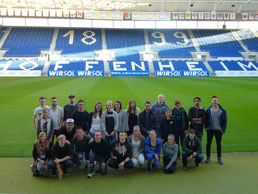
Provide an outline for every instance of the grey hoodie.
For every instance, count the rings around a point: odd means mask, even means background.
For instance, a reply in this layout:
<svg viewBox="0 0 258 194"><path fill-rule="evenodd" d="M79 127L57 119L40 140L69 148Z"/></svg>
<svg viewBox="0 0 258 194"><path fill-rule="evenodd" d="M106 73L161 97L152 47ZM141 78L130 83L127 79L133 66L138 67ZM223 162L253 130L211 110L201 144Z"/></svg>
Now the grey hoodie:
<svg viewBox="0 0 258 194"><path fill-rule="evenodd" d="M163 143L163 156L166 156L170 158L171 159L169 163L165 168L165 169L169 169L173 163L175 160L176 162L178 151L178 145L176 143L173 145L172 146L168 144L168 143L167 141L164 145Z"/></svg>

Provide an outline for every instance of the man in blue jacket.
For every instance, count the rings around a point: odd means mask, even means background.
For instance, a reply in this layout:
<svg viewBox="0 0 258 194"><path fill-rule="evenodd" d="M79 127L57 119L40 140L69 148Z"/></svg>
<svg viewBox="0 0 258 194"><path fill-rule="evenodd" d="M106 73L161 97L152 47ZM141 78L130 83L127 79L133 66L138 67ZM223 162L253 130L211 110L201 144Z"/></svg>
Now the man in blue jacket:
<svg viewBox="0 0 258 194"><path fill-rule="evenodd" d="M205 162L209 164L210 158L210 153L212 140L214 135L215 135L217 147L217 155L219 164L223 165L223 162L221 158L221 146L222 134L224 134L226 130L227 124L227 113L225 109L220 105L218 103L218 97L213 95L212 100L212 104L207 110L205 114L205 128L207 132L207 136L206 153L207 158L206 158Z"/></svg>

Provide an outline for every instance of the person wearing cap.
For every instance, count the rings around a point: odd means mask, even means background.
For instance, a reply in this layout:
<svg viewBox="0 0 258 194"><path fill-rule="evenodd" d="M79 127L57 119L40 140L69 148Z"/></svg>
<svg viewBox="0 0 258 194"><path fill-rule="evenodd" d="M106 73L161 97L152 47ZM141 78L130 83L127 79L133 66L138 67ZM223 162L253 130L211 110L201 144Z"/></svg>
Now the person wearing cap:
<svg viewBox="0 0 258 194"><path fill-rule="evenodd" d="M163 118L164 120L165 116L165 112L166 110L169 106L165 103L164 99L164 95L160 94L158 96L158 101L154 104L152 105L151 109L154 115L155 121L155 130L158 138L159 136L160 138L160 125Z"/></svg>
<svg viewBox="0 0 258 194"><path fill-rule="evenodd" d="M183 147L182 157L183 167L185 170L187 167L188 162L187 159L190 161L192 161L194 157L195 159L195 163L196 167L199 167L200 162L203 160L202 148L200 140L196 137L194 129L190 129L189 132L189 134L184 138Z"/></svg>
<svg viewBox="0 0 258 194"><path fill-rule="evenodd" d="M35 130L37 130L37 116L39 120L40 116L41 118L42 113L42 109L46 107L47 108L49 109L49 106L46 106L46 98L43 96L39 98L40 106L36 108L35 108L33 117L33 121Z"/></svg>
<svg viewBox="0 0 258 194"><path fill-rule="evenodd" d="M207 110L205 114L205 128L207 132L207 136L206 153L207 157L205 161L205 163L209 163L210 159L210 152L212 140L214 135L215 135L217 147L217 155L219 164L223 165L223 162L221 158L221 146L222 134L224 134L226 130L227 126L227 113L225 109L219 104L218 103L218 97L213 95L212 100L212 104Z"/></svg>
<svg viewBox="0 0 258 194"><path fill-rule="evenodd" d="M89 113L84 108L84 102L83 100L79 100L78 103L78 110L77 110L74 112L72 117L74 120L75 125L81 127L87 135L88 133L89 135L88 123L89 117Z"/></svg>
<svg viewBox="0 0 258 194"><path fill-rule="evenodd" d="M68 96L69 100L69 104L65 105L64 108L64 120L65 122L68 118L72 118L73 114L77 109L78 111L78 106L79 105L75 104L75 95L73 94L71 94Z"/></svg>
<svg viewBox="0 0 258 194"><path fill-rule="evenodd" d="M59 131L58 129L57 136L64 135L66 136L66 141L67 139L68 143L70 143L75 134L75 129L74 120L71 118L70 118L66 120L66 124L64 126L63 125Z"/></svg>
<svg viewBox="0 0 258 194"><path fill-rule="evenodd" d="M173 116L175 117L176 125L176 131L175 140L179 147L178 152L178 158L180 158L180 144L182 148L183 146L183 142L188 130L188 119L187 114L185 110L181 105L181 102L177 100L174 103L175 107L172 111Z"/></svg>
<svg viewBox="0 0 258 194"><path fill-rule="evenodd" d="M197 137L199 138L202 143L203 129L203 128L205 120L205 111L204 107L200 105L201 99L200 97L195 97L193 101L194 102L194 106L189 109L188 115L188 119L190 123L190 129L195 129Z"/></svg>

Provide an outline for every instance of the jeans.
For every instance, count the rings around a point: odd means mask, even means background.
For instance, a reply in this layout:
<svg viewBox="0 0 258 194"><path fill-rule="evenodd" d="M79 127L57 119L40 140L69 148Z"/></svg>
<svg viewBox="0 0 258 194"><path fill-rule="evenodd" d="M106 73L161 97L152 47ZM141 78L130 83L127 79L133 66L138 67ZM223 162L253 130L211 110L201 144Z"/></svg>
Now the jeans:
<svg viewBox="0 0 258 194"><path fill-rule="evenodd" d="M106 136L106 140L110 145L112 142L112 141L116 140L116 134L115 132L114 136Z"/></svg>
<svg viewBox="0 0 258 194"><path fill-rule="evenodd" d="M182 153L182 157L183 165L186 166L188 162L187 161L187 157L188 157L193 153L189 153L184 151ZM195 157L192 158L195 158L195 164L199 164L203 159L203 154L199 154Z"/></svg>
<svg viewBox="0 0 258 194"><path fill-rule="evenodd" d="M47 169L46 171L45 166L45 165L38 161L37 164L37 170L39 171L39 175L44 176L48 176L49 170Z"/></svg>
<svg viewBox="0 0 258 194"><path fill-rule="evenodd" d="M196 135L199 139L201 143L202 142L203 130L196 130Z"/></svg>
<svg viewBox="0 0 258 194"><path fill-rule="evenodd" d="M65 161L61 163L60 162L60 167L63 169L67 169L67 168L72 166L73 164L72 160L70 159L69 159ZM52 171L56 171L56 166L53 160L52 159L48 162L48 166L51 170L52 168Z"/></svg>
<svg viewBox="0 0 258 194"><path fill-rule="evenodd" d="M101 174L106 174L107 172L107 167L106 163L107 163L106 159L104 159L104 157L98 155L92 152L89 156L89 160L91 165L93 166L90 167L90 171L91 173L94 172L94 166L95 168L94 163L94 161L97 161L99 164L101 172ZM101 165L104 163L105 163L105 168L103 168L105 169L101 168Z"/></svg>
<svg viewBox="0 0 258 194"><path fill-rule="evenodd" d="M207 157L210 157L210 153L212 140L214 135L215 135L216 142L217 146L217 157L220 158L221 156L221 148L222 132L219 130L207 130L207 137L206 152Z"/></svg>
<svg viewBox="0 0 258 194"><path fill-rule="evenodd" d="M171 166L167 169L166 170L166 166L170 163L171 159L171 158L167 156L163 156L164 171L168 172L169 173L173 173L175 170L177 165L177 161L174 161Z"/></svg>
<svg viewBox="0 0 258 194"><path fill-rule="evenodd" d="M152 163L153 168L158 167L160 163L160 160L156 160L155 157L155 155L150 154L146 154L147 166L148 169L152 168L151 167L151 163L153 159L155 160L153 164Z"/></svg>
<svg viewBox="0 0 258 194"><path fill-rule="evenodd" d="M78 167L81 165L81 161L82 161L82 162L85 166L86 169L88 166L87 161L86 163L85 152L75 152L75 154L72 154L72 161L75 166ZM78 155L76 154L79 154L83 156L83 159L80 161L78 158Z"/></svg>
<svg viewBox="0 0 258 194"><path fill-rule="evenodd" d="M143 154L139 154L138 159L134 158L131 159L133 163L134 166L138 165L136 164L139 163L141 165L143 165L145 161L144 155Z"/></svg>
<svg viewBox="0 0 258 194"><path fill-rule="evenodd" d="M109 160L108 165L110 168L117 169L119 168L119 164L123 161L125 160L117 159L113 159L113 158ZM132 161L130 159L129 161L125 163L124 167L128 169L132 169L134 166Z"/></svg>

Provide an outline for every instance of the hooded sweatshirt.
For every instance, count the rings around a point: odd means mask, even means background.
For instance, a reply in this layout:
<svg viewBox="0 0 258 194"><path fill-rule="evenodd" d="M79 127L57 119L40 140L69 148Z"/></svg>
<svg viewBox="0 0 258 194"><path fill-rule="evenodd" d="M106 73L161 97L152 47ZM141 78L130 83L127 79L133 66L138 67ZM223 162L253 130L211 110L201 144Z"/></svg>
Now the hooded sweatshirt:
<svg viewBox="0 0 258 194"><path fill-rule="evenodd" d="M163 143L163 156L166 156L170 158L171 159L167 166L163 167L166 169L169 169L173 163L175 160L176 162L178 151L178 145L176 143L173 145L169 145L167 141L164 145Z"/></svg>
<svg viewBox="0 0 258 194"><path fill-rule="evenodd" d="M110 146L111 148L111 154L112 152L113 156L116 156L119 161L122 161L126 159L127 157L132 158L132 147L128 140L126 139L127 140L123 143L121 143L119 139L114 141L113 141Z"/></svg>

